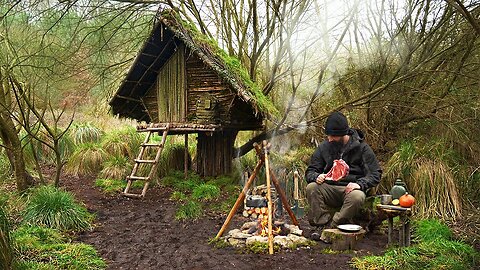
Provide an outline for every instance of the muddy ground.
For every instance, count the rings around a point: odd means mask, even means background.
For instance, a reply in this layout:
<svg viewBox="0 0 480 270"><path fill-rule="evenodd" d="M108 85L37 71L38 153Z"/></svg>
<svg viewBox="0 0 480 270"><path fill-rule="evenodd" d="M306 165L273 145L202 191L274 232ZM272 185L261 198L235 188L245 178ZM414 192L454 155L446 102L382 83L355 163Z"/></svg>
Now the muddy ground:
<svg viewBox="0 0 480 270"><path fill-rule="evenodd" d="M384 233L376 232L368 233L365 238L357 245L356 251L337 254L322 254L322 250L331 246L320 242L309 249L302 249L291 251L283 250L272 255L247 253L231 248L218 249L208 244L208 240L216 235L225 220L226 215L221 215L208 213L203 217L195 221L181 222L175 220L176 203L169 200L171 190L157 186L149 189L145 198L141 200L102 194L99 188L94 187L94 178L85 178L65 177L62 184L85 204L90 211L96 214L96 226L93 231L80 234L77 240L93 245L108 264L108 269L303 269L350 269L349 263L352 257L370 254L380 254L385 248L387 237ZM246 220L239 214L233 220L228 229L237 228ZM307 229L306 220L300 219L301 229Z"/></svg>

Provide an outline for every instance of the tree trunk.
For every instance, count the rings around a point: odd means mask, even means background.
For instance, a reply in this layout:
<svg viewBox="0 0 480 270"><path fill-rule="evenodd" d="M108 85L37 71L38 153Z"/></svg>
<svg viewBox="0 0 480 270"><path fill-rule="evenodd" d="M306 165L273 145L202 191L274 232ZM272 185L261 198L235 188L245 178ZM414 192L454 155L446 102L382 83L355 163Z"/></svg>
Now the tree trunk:
<svg viewBox="0 0 480 270"><path fill-rule="evenodd" d="M1 138L6 148L7 156L11 157L10 161L13 168L17 186L17 190L21 192L24 191L33 185L33 178L26 170L22 147L16 131L15 126L11 118L7 117L6 118L4 112L0 116Z"/></svg>

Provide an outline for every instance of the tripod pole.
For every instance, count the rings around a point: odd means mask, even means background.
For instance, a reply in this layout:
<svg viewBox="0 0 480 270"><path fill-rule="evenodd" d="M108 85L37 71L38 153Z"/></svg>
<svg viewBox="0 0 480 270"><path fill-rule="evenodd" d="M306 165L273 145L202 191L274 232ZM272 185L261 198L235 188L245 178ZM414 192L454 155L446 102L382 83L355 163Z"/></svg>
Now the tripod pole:
<svg viewBox="0 0 480 270"><path fill-rule="evenodd" d="M268 146L266 141L263 141L265 162L266 176L267 191L268 211L268 238L269 254L273 254L273 237L272 218L272 207L271 190L270 171L268 153Z"/></svg>
<svg viewBox="0 0 480 270"><path fill-rule="evenodd" d="M228 226L230 222L238 208L245 198L250 185L251 185L261 167L262 167L264 163L263 159L260 159L257 163L257 164L252 174L249 178L243 189L240 193L234 205L228 215L224 223L215 238L217 239L222 236L225 230Z"/></svg>

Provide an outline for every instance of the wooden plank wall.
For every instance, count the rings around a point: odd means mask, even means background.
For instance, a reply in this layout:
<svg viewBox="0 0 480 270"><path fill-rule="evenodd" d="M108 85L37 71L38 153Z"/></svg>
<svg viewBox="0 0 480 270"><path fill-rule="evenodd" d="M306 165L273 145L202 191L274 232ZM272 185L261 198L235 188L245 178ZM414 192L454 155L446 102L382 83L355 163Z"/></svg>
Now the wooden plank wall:
<svg viewBox="0 0 480 270"><path fill-rule="evenodd" d="M158 106L158 118L159 122L183 122L186 120L185 107L186 90L185 73L185 48L183 44L178 46L177 50L162 68L159 72L157 80L158 92L157 98Z"/></svg>
<svg viewBox="0 0 480 270"><path fill-rule="evenodd" d="M200 132L197 138L197 155L196 159L197 167L197 173L202 176L216 176L228 174L232 171L232 166L234 143L238 131L228 130L227 131L210 133Z"/></svg>
<svg viewBox="0 0 480 270"><path fill-rule="evenodd" d="M147 110L148 115L150 116L151 122L156 123L160 122L159 121L158 117L157 88L157 84L155 83L150 88L142 99L142 101L144 104Z"/></svg>
<svg viewBox="0 0 480 270"><path fill-rule="evenodd" d="M196 102L206 93L208 93L218 101L217 107L220 123L225 124L230 122L230 115L229 108L235 95L230 89L219 77L217 73L208 66L195 54L187 52L186 65L188 97L187 114L187 119L194 119L196 115Z"/></svg>

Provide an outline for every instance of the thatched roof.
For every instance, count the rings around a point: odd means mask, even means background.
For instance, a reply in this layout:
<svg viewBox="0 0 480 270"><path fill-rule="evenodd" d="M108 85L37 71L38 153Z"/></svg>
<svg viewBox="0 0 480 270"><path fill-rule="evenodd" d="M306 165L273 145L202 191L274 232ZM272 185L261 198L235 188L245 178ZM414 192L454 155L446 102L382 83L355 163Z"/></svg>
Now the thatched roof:
<svg viewBox="0 0 480 270"><path fill-rule="evenodd" d="M178 44L183 43L209 67L216 72L223 81L230 85L240 98L252 106L256 114L265 115L276 111L276 109L268 98L264 96L259 87L249 79L245 69L241 66L239 61L229 56L221 49L199 33L194 26L188 24L178 18L173 10L163 11L150 35L137 56L126 77L110 103L114 115L150 122L146 108L141 99L155 82L159 71L176 50ZM235 61L226 61L231 59Z"/></svg>

